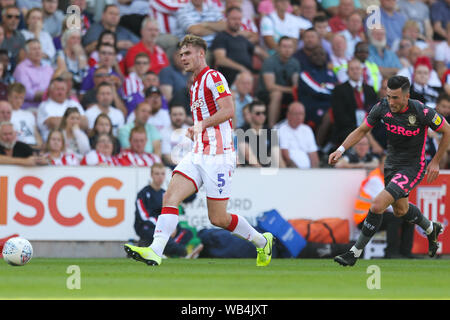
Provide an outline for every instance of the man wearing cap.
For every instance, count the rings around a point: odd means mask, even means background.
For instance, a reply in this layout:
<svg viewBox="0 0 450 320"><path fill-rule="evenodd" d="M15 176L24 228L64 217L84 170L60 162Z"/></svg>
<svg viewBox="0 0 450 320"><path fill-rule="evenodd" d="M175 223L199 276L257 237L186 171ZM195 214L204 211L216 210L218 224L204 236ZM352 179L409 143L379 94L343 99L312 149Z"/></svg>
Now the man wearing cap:
<svg viewBox="0 0 450 320"><path fill-rule="evenodd" d="M168 110L161 108L162 104L162 96L159 88L155 86L151 86L145 90L145 101L150 105L152 110L151 113L152 113L147 123L154 125L160 133L164 128L170 127L171 124ZM127 123L135 121L135 115L133 111L128 117Z"/></svg>

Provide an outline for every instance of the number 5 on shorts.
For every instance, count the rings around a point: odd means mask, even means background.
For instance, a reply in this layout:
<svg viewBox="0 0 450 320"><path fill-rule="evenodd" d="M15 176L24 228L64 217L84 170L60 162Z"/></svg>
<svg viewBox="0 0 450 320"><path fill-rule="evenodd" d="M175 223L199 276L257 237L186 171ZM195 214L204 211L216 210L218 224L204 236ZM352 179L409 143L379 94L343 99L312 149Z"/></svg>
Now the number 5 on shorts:
<svg viewBox="0 0 450 320"><path fill-rule="evenodd" d="M219 173L218 176L218 183L219 181L218 187L223 187L225 184L225 180L223 179L224 175L223 173Z"/></svg>

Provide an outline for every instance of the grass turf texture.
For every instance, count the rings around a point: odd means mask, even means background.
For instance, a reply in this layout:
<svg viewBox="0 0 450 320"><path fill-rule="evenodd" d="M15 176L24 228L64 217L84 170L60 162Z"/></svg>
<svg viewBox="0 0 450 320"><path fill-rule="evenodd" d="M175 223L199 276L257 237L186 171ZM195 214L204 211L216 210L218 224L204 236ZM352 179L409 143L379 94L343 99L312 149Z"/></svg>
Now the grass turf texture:
<svg viewBox="0 0 450 320"><path fill-rule="evenodd" d="M450 260L443 259L407 260L359 260L353 268L339 266L331 259L312 260L292 259L274 259L268 267L256 268L254 259L198 259L194 260L176 259L163 260L163 264L158 267L150 267L130 259L50 259L36 258L24 267L11 267L1 260L0 267L0 299L191 299L281 299L285 300L294 299L450 299ZM72 274L66 273L70 264L79 266L81 273L81 289L69 290L66 286L67 280ZM366 272L369 265L377 265L381 272L381 289L368 290L366 281L372 274Z"/></svg>

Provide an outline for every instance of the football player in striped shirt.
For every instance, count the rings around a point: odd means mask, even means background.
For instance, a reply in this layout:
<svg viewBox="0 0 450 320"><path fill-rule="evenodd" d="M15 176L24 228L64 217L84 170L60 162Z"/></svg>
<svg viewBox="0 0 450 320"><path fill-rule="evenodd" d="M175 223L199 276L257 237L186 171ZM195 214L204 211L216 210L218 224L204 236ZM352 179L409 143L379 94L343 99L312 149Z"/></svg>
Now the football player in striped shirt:
<svg viewBox="0 0 450 320"><path fill-rule="evenodd" d="M236 235L253 243L257 249L256 266L266 266L271 262L273 237L271 233L259 233L241 216L227 212L227 205L231 192L232 175L236 165L236 155L233 144L232 121L234 114L234 102L226 80L221 73L208 67L205 59L207 48L206 42L199 36L187 35L180 44L180 57L185 71L193 73L194 80L190 90L190 102L194 125L188 129L187 134L194 142L193 150L184 157L173 171L173 175L163 199L163 207L156 225L152 244L148 247L138 247L126 244L124 249L130 257L150 265L160 265L164 249L171 235L175 230L178 223L178 205L185 199L197 191L203 184L206 191L209 221L215 226L226 229Z"/></svg>

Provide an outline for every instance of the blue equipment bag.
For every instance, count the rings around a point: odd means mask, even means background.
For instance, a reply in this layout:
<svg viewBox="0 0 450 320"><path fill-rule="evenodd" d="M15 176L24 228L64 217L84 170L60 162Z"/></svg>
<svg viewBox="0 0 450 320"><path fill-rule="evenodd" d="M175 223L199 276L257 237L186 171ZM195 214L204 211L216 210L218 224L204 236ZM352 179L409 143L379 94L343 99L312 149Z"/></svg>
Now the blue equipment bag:
<svg viewBox="0 0 450 320"><path fill-rule="evenodd" d="M291 224L281 217L277 210L274 209L269 211L264 212L262 216L258 218L257 223L258 227L266 232L272 233L283 245L289 252L292 257L297 257L305 246L306 246L307 242L292 226Z"/></svg>

